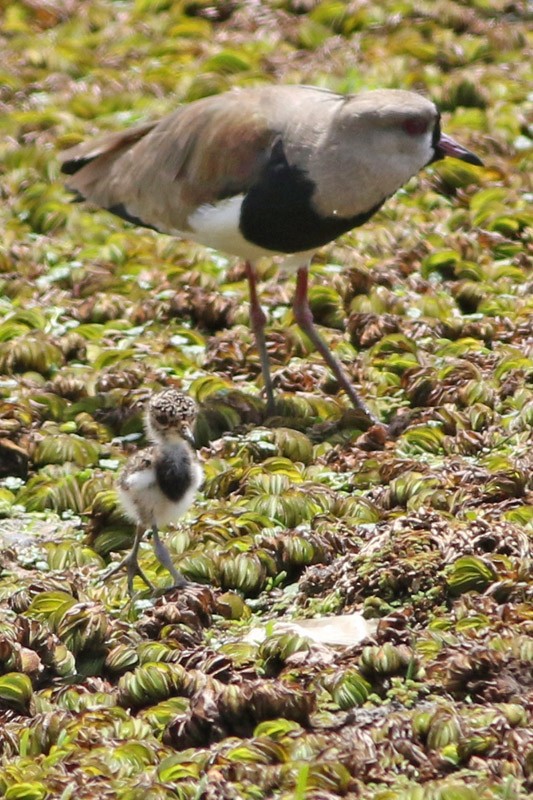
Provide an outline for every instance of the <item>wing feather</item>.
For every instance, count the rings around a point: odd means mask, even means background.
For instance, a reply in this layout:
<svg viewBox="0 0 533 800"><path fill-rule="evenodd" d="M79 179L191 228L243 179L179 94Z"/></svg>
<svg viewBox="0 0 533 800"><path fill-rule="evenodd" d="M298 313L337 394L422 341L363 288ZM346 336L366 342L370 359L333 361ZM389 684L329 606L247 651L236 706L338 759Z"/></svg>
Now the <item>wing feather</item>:
<svg viewBox="0 0 533 800"><path fill-rule="evenodd" d="M63 171L70 175L66 185L83 198L141 224L166 232L188 231L188 217L199 205L212 203L247 191L259 174L268 157L277 132L268 125L262 106L260 93L235 91L201 100L182 107L157 123L149 123L72 148L62 155Z"/></svg>

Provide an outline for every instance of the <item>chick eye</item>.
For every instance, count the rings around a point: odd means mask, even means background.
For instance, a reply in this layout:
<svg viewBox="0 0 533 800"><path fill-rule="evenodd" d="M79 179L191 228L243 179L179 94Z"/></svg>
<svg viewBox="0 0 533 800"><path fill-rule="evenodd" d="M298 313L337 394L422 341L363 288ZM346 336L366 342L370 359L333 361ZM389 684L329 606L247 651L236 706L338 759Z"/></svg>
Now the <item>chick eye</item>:
<svg viewBox="0 0 533 800"><path fill-rule="evenodd" d="M415 117L410 117L403 122L402 125L403 130L408 134L412 136L418 136L423 134L427 132L428 128L428 121Z"/></svg>

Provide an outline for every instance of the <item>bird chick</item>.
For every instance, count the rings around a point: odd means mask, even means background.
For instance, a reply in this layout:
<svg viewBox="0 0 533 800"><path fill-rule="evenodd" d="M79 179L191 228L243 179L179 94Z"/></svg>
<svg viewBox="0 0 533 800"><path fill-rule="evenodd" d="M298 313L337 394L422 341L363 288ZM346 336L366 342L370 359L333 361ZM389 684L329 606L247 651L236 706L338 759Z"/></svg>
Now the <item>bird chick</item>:
<svg viewBox="0 0 533 800"><path fill-rule="evenodd" d="M168 550L160 539L159 529L179 519L190 507L203 480L203 472L196 455L193 428L197 413L197 406L190 397L174 389L167 389L152 396L147 405L145 419L145 432L152 445L136 453L128 460L117 479L118 496L126 516L138 525L132 548L125 558L106 573L106 579L123 568L127 567L128 589L130 596L133 592L133 579L138 574L150 589L156 589L138 564L138 552L143 535L149 528L152 532L154 552L160 563L168 570L174 581L173 588L183 588L189 581L175 568Z"/></svg>

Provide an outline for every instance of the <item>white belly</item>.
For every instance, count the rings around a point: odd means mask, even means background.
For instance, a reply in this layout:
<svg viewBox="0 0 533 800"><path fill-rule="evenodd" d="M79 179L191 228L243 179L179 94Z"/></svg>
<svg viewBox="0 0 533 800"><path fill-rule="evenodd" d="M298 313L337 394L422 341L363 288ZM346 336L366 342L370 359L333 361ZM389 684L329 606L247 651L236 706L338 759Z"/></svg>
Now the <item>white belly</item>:
<svg viewBox="0 0 533 800"><path fill-rule="evenodd" d="M240 213L244 195L239 195L213 204L205 204L198 207L188 220L192 233L173 231L174 234L184 238L189 238L203 245L240 258L253 263L264 257L283 256L283 266L296 269L309 262L315 250L292 254L288 256L280 251L274 251L255 245L244 238L239 229Z"/></svg>
<svg viewBox="0 0 533 800"><path fill-rule="evenodd" d="M119 499L127 518L148 528L154 525L159 528L175 522L184 515L193 503L197 492L203 480L203 472L198 462L193 462L192 467L192 481L190 487L179 500L174 501L165 496L157 484L155 470L151 468L136 472L129 476L125 486L119 486L118 491Z"/></svg>

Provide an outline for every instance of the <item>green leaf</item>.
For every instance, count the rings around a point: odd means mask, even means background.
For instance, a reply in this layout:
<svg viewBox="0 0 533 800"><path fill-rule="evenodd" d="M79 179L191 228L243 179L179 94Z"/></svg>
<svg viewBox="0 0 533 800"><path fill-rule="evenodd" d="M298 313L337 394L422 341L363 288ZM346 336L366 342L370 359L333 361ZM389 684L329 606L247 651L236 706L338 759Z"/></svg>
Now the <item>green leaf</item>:
<svg viewBox="0 0 533 800"><path fill-rule="evenodd" d="M0 704L6 707L12 708L21 712L27 712L33 693L32 684L30 678L25 674L13 672L9 672L0 676Z"/></svg>
<svg viewBox="0 0 533 800"><path fill-rule="evenodd" d="M455 561L448 571L446 579L448 585L452 593L457 595L470 591L483 591L492 582L498 578L496 572L490 563L476 556L462 556Z"/></svg>

